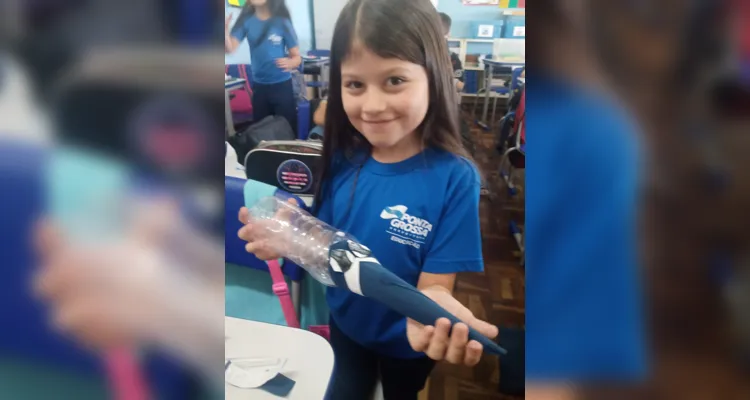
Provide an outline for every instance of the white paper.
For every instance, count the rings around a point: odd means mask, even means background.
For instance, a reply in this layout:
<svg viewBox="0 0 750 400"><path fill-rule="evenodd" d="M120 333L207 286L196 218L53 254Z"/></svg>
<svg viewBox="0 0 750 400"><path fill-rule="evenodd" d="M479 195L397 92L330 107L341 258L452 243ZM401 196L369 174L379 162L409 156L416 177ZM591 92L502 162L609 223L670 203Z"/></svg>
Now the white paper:
<svg viewBox="0 0 750 400"><path fill-rule="evenodd" d="M491 38L493 37L494 29L494 25L479 25L478 30L478 37L487 38Z"/></svg>
<svg viewBox="0 0 750 400"><path fill-rule="evenodd" d="M286 359L276 358L271 359L265 358L260 359L256 358L241 358L228 360L229 364L226 368L225 373L225 381L229 384L242 389L248 389L259 388L279 374L285 365Z"/></svg>

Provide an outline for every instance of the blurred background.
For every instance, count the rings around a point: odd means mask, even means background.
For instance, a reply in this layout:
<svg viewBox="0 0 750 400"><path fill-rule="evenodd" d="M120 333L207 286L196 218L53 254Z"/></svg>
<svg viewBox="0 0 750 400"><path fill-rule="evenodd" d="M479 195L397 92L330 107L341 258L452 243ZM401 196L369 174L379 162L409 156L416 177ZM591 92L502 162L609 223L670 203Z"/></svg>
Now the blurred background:
<svg viewBox="0 0 750 400"><path fill-rule="evenodd" d="M137 0L133 2L74 0L4 0L0 5L0 174L2 227L0 231L0 266L3 272L0 301L0 397L26 399L167 399L222 398L224 285L222 160L224 149L217 137L223 133L224 97L220 91L224 2L211 1ZM42 237L39 220L46 220L55 232Z"/></svg>
<svg viewBox="0 0 750 400"><path fill-rule="evenodd" d="M647 289L645 299L651 347L651 371L646 383L617 389L592 388L591 398L698 399L747 399L749 392L750 343L747 263L750 247L746 208L750 201L748 166L750 107L750 83L747 72L750 9L747 2L726 0L689 0L637 1L570 2L570 7L583 6L588 38L615 92L623 101L623 108L632 112L641 128L648 156L644 171L646 187L642 216L641 240ZM529 15L528 52L552 39L541 34L543 10L533 8ZM581 113L581 123L585 124L589 117Z"/></svg>

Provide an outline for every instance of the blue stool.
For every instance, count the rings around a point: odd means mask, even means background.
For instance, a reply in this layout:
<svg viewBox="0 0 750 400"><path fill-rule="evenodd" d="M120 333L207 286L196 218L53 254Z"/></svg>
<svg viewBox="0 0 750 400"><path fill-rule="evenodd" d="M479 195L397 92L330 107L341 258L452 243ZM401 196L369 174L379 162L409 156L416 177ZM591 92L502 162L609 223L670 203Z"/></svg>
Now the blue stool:
<svg viewBox="0 0 750 400"><path fill-rule="evenodd" d="M305 99L300 99L298 103L298 120L297 125L298 139L303 140L307 140L310 130L310 123L311 117L310 102Z"/></svg>

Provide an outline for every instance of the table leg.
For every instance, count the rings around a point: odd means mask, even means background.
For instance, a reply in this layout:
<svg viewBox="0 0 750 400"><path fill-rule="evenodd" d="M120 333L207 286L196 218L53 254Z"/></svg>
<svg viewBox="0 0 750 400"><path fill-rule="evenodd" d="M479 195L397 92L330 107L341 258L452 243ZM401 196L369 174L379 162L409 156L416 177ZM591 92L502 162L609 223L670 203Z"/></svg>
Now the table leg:
<svg viewBox="0 0 750 400"><path fill-rule="evenodd" d="M493 68L491 64L486 64L485 75L486 73L485 82L485 98L482 117L482 122L486 125L488 125L487 122L489 103L490 99L492 79L493 73Z"/></svg>
<svg viewBox="0 0 750 400"><path fill-rule="evenodd" d="M236 132L234 128L230 100L229 95L229 91L225 89L225 118L226 128L230 137L234 136Z"/></svg>

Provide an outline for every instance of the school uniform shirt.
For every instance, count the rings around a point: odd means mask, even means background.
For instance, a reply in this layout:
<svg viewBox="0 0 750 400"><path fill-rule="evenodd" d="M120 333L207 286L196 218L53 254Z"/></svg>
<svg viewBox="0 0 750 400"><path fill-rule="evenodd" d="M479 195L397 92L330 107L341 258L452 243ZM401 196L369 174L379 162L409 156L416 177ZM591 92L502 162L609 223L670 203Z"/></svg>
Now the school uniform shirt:
<svg viewBox="0 0 750 400"><path fill-rule="evenodd" d="M476 168L467 160L440 150L430 149L402 162L391 164L380 163L370 157L359 157L362 161L355 161L338 156L334 162L332 178L329 183L331 190L325 192L318 215L320 219L339 229L350 233L371 250L382 265L410 284L416 286L421 272L440 274L483 271L483 265L479 214L480 180ZM406 337L406 318L374 301L340 288L328 288L327 299L333 321L349 338L381 355L405 359L425 356L412 350Z"/></svg>
<svg viewBox="0 0 750 400"><path fill-rule="evenodd" d="M646 372L646 352L636 227L639 191L639 153L637 131L621 106L603 94L536 73L533 85L526 88L526 120L527 144L525 209L526 247L526 381L614 381L640 379Z"/></svg>
<svg viewBox="0 0 750 400"><path fill-rule="evenodd" d="M276 59L288 57L288 50L298 46L298 42L291 21L285 18L273 17L264 21L253 15L242 21L238 21L232 30L231 35L239 41L247 40L250 46L252 77L253 83L272 84L288 81L292 74L279 68L276 64ZM262 40L258 37L264 36Z"/></svg>
<svg viewBox="0 0 750 400"><path fill-rule="evenodd" d="M454 74L454 78L459 81L464 82L464 69L461 61L459 57L456 53L452 52L450 53L452 67Z"/></svg>

